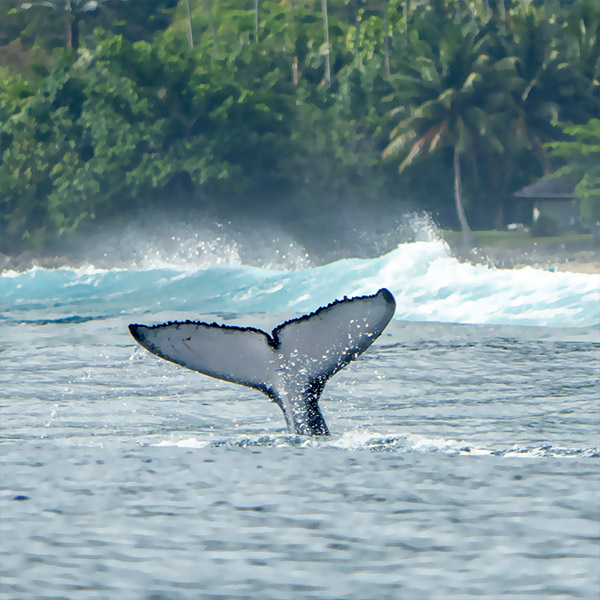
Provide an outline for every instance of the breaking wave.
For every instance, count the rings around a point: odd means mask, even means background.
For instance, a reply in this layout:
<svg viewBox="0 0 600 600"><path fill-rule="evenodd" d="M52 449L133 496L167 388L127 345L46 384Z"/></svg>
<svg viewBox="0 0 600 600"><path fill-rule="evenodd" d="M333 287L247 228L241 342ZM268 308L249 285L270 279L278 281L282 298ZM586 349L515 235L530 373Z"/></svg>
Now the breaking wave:
<svg viewBox="0 0 600 600"><path fill-rule="evenodd" d="M34 268L25 272L6 272L0 278L3 319L22 320L26 310L30 319L90 319L114 316L164 312L184 312L191 318L207 314L294 313L311 311L340 297L375 293L382 286L394 292L397 302L396 320L456 323L568 327L598 326L600 322L600 287L597 275L547 271L530 267L519 269L500 269L460 262L450 254L443 241L419 241L398 245L394 250L376 258L341 259L324 265L286 270L252 266L226 261L193 267L154 265L136 269L58 268L54 269Z"/></svg>

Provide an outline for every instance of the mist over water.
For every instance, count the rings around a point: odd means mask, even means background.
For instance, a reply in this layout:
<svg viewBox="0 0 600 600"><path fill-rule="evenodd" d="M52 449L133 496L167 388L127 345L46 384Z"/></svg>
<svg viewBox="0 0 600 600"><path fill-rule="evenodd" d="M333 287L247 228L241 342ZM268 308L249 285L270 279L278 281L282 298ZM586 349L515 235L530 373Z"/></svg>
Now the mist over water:
<svg viewBox="0 0 600 600"><path fill-rule="evenodd" d="M34 268L24 272L6 272L0 280L5 319L97 318L126 314L160 313L164 311L187 312L189 319L203 314L290 313L311 311L337 298L375 293L381 287L388 287L397 299L397 320L563 327L587 327L600 325L600 287L597 275L547 271L530 267L518 269L500 269L460 261L452 255L446 243L437 236L435 228L426 218L413 218L398 229L395 240L390 233L372 241L364 241L358 231L354 246L360 256L385 248L386 252L376 256L340 258L325 263L282 231L270 240L251 229L241 232L226 224L205 225L196 230L168 223L154 232L125 231L101 244L91 238L87 251L80 254L90 256L88 263L77 267L64 266L52 269Z"/></svg>

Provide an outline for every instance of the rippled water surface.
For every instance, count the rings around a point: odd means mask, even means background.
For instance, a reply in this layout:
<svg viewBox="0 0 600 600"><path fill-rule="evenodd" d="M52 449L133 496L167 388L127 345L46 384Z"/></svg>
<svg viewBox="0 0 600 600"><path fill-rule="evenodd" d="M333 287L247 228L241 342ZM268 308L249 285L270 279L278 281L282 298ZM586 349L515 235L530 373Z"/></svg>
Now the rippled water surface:
<svg viewBox="0 0 600 600"><path fill-rule="evenodd" d="M593 276L484 270L478 275L441 254L418 261L407 246L392 257L286 272L236 266L223 280L222 266L192 271L37 271L0 277L3 296L2 337L0 547L0 597L9 599L100 598L171 600L199 598L431 599L456 598L597 598L600 593L600 406L598 400L599 335L597 310L598 282ZM363 274L361 293L387 284L398 298L399 314L373 348L327 383L321 404L333 436L323 440L286 434L282 412L258 392L213 380L163 361L138 348L127 332L127 323L198 317L270 328L297 310L308 310L342 295L350 280L359 281L356 268ZM452 271L442 282L440 260ZM222 286L221 311L212 309Z"/></svg>

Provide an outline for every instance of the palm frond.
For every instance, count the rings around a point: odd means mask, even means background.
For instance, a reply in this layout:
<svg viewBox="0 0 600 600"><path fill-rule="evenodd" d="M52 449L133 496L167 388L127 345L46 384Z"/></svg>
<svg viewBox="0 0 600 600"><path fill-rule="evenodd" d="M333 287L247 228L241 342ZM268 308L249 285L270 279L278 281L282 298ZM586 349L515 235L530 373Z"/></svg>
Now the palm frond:
<svg viewBox="0 0 600 600"><path fill-rule="evenodd" d="M415 133L411 130L397 136L387 145L382 154L383 158L388 158L396 155L400 153L406 146L409 143L416 137Z"/></svg>
<svg viewBox="0 0 600 600"><path fill-rule="evenodd" d="M444 120L441 125L437 127L429 145L428 151L430 154L436 151L439 146L444 142L444 138L446 133L448 129L448 120Z"/></svg>
<svg viewBox="0 0 600 600"><path fill-rule="evenodd" d="M408 155L402 162L399 166L399 172L401 173L416 160L422 152L425 144L424 138L420 138L412 147Z"/></svg>

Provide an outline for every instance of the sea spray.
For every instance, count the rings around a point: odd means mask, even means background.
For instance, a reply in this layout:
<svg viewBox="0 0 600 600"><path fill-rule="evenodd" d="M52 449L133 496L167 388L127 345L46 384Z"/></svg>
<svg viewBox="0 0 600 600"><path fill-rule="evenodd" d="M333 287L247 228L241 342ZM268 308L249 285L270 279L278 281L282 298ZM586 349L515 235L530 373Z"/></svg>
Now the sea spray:
<svg viewBox="0 0 600 600"><path fill-rule="evenodd" d="M389 253L370 259L343 259L315 267L285 270L219 262L194 268L171 265L129 269L62 268L54 269L35 268L21 273L9 272L0 277L0 294L2 298L2 318L12 320L26 318L52 319L86 315L91 318L163 312L183 312L192 319L205 314L287 313L292 314L308 312L344 296L371 294L383 287L389 288L397 299L396 319L453 323L521 325L561 327L583 327L599 325L600 292L597 275L545 271L529 267L518 269L500 269L460 262L452 256L443 240L402 243Z"/></svg>

